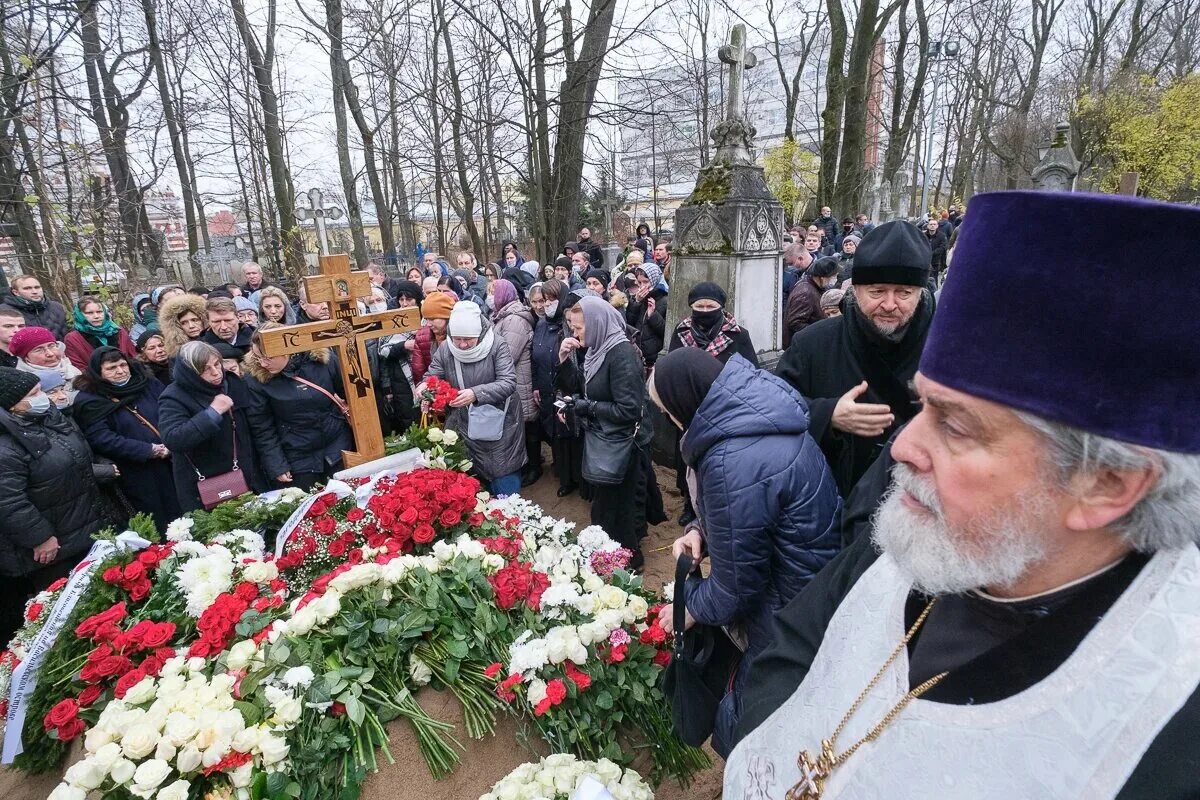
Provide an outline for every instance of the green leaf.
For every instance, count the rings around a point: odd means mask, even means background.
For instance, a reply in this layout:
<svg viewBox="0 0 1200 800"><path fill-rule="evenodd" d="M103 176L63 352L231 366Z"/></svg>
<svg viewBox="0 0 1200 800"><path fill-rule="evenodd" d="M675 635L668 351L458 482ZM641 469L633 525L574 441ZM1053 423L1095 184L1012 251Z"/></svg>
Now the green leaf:
<svg viewBox="0 0 1200 800"><path fill-rule="evenodd" d="M465 659L469 654L469 646L465 641L458 639L453 639L445 643L445 647L448 653L458 659Z"/></svg>
<svg viewBox="0 0 1200 800"><path fill-rule="evenodd" d="M458 677L460 666L460 661L456 659L451 659L446 662L444 670L446 682L454 683Z"/></svg>
<svg viewBox="0 0 1200 800"><path fill-rule="evenodd" d="M360 698L356 695L349 695L345 702L347 715L356 726L361 725L365 717L366 709Z"/></svg>
<svg viewBox="0 0 1200 800"><path fill-rule="evenodd" d="M614 699L610 692L606 690L601 690L596 697L596 706L605 710L611 709L614 704Z"/></svg>
<svg viewBox="0 0 1200 800"><path fill-rule="evenodd" d="M262 717L260 709L256 704L244 701L235 701L234 706L241 714L248 728L257 724L261 721Z"/></svg>

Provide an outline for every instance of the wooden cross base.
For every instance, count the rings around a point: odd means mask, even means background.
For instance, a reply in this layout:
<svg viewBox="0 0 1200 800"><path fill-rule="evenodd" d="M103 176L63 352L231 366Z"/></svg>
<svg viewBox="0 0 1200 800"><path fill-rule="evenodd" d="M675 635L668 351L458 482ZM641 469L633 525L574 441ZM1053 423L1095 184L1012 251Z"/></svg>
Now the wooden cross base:
<svg viewBox="0 0 1200 800"><path fill-rule="evenodd" d="M329 347L338 348L340 368L356 450L343 452L344 467L353 467L384 456L385 451L375 395L366 350L366 340L388 335L416 330L421 324L420 309L415 307L365 314L358 314L358 299L371 297L371 287L368 272L351 270L347 254L320 255L320 275L304 277L305 294L309 303L326 303L330 312L329 320L289 326L262 332L262 345L266 356L288 355Z"/></svg>

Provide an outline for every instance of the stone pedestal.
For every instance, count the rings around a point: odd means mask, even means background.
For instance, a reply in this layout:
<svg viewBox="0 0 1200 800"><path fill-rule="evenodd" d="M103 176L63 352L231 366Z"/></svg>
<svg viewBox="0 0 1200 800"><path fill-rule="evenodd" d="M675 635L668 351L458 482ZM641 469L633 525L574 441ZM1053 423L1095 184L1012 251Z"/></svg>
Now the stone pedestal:
<svg viewBox="0 0 1200 800"><path fill-rule="evenodd" d="M667 332L691 312L686 297L695 284L709 280L723 287L728 295L727 309L749 333L756 350L766 355L780 348L782 324L782 240L784 209L768 189L761 166L715 161L702 168L693 192L675 213L675 237L667 321Z"/></svg>
<svg viewBox="0 0 1200 800"><path fill-rule="evenodd" d="M615 241L609 241L601 247L603 255L603 260L604 268L611 273L615 272L615 268L621 260L621 255L622 247Z"/></svg>

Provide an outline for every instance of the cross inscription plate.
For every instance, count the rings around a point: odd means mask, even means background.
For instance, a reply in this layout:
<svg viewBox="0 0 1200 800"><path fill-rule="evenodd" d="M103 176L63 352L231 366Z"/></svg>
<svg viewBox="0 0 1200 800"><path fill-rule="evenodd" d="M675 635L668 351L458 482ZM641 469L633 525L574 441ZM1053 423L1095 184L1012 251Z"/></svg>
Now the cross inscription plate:
<svg viewBox="0 0 1200 800"><path fill-rule="evenodd" d="M325 347L336 347L339 352L339 362L356 450L343 452L344 465L349 468L384 456L384 447L377 405L365 347L367 340L387 335L415 330L421 325L419 308L396 309L368 314L358 314L357 299L370 297L370 282L367 272L350 270L349 257L344 254L320 256L321 275L305 277L305 293L310 303L327 303L331 319L263 331L262 338L264 353L269 356L289 355Z"/></svg>

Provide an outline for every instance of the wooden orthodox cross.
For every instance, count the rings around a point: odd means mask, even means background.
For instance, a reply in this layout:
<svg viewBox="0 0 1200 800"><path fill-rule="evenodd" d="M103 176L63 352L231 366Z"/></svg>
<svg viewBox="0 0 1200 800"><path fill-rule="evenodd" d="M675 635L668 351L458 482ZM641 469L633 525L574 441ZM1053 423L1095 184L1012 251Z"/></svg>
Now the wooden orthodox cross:
<svg viewBox="0 0 1200 800"><path fill-rule="evenodd" d="M344 465L349 468L382 457L385 453L375 394L366 352L366 341L380 336L416 330L421 320L419 308L396 309L368 314L358 314L357 299L370 297L372 288L366 271L351 271L349 256L339 255L320 255L320 274L304 278L305 295L310 303L326 303L331 311L329 320L289 326L262 332L264 353L269 356L289 355L325 347L338 347L341 373L356 450L343 452Z"/></svg>

